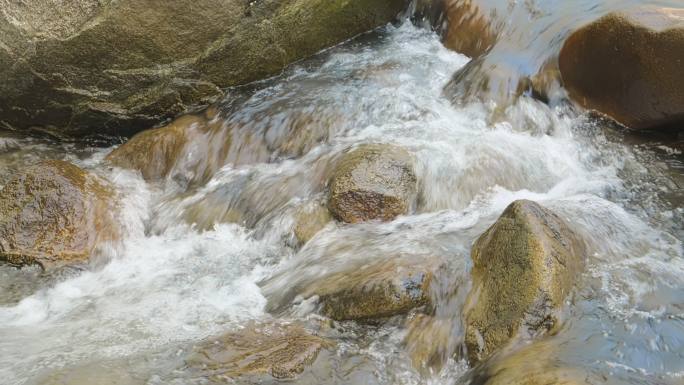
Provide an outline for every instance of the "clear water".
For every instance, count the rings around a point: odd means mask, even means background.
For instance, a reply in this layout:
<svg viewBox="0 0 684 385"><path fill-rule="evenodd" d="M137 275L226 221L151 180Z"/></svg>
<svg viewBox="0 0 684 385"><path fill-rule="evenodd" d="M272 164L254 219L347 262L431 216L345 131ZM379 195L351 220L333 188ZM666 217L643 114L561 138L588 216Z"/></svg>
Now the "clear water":
<svg viewBox="0 0 684 385"><path fill-rule="evenodd" d="M462 287L459 298L439 298L450 334L446 343L436 334L434 343L444 345L445 364L440 370L418 371L411 364L404 325L399 321L380 326L340 325L331 336L339 343L333 351L322 353L315 366L295 383L452 384L463 376L468 366L459 360L461 300L468 287L469 247L513 199L533 199L559 213L583 235L592 249L587 269L567 307L563 331L548 339L563 365L583 367L619 382L678 384L684 383L684 267L681 192L681 153L668 148L631 143L621 134L592 123L562 103L550 106L523 96L507 108L503 118L492 124L490 104L474 102L454 107L442 89L470 59L444 49L435 34L407 23L367 34L298 64L279 77L236 91L219 107L225 123L237 123L260 139L233 143L241 152L265 151L263 158L226 165L205 184L188 188L172 178L162 183L147 183L136 173L107 166L103 159L112 149L4 134L0 138L0 180L42 157L71 160L113 182L121 196L119 216L126 229L122 244L96 257L89 269L46 275L33 268L16 269L0 264L0 376L2 384L200 384L204 381L183 369L182 361L195 342L236 329L252 320L267 320L275 317L316 321L308 303L292 303L296 285L323 279L335 272L352 270L375 259L436 257L448 265L443 284ZM293 248L292 227L295 206L321 197L330 163L347 147L370 142L401 144L415 156L421 197L415 213L385 224L329 225L301 249ZM295 138L302 151L288 154L279 143L302 113L314 116L327 125L316 138ZM239 223L224 223L233 209L245 213ZM187 156L201 157L205 149L198 148Z"/></svg>

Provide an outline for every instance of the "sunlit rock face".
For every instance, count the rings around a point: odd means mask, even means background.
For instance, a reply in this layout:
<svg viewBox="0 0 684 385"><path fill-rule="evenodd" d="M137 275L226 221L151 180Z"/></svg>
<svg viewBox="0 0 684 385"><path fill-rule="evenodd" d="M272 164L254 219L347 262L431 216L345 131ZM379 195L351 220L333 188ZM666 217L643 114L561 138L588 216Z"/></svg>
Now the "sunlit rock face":
<svg viewBox="0 0 684 385"><path fill-rule="evenodd" d="M0 258L14 265L27 265L36 264L46 269L87 262L97 245L118 238L118 232L110 210L113 202L114 192L107 184L80 168L68 162L52 160L42 162L27 169L15 176L0 192Z"/></svg>
<svg viewBox="0 0 684 385"><path fill-rule="evenodd" d="M221 88L243 84L276 74L290 63L395 19L406 6L405 0L293 0L281 1L203 0L190 2L148 1L137 0L111 1L80 0L67 2L53 0L38 2L3 2L0 9L0 122L2 126L22 129L37 126L62 134L128 134L145 128L183 112L197 104L205 104L222 94Z"/></svg>
<svg viewBox="0 0 684 385"><path fill-rule="evenodd" d="M466 344L470 362L477 362L484 359L516 337L534 336L556 327L559 319L557 312L575 283L584 263L585 247L583 243L560 217L535 202L520 200L512 203L501 216L475 243L472 250L473 268L472 272L473 286L469 294L464 312L466 327Z"/></svg>
<svg viewBox="0 0 684 385"><path fill-rule="evenodd" d="M682 69L684 61L684 9L679 9L649 6L641 6L622 12L612 13L574 32L566 41L560 53L559 62L564 84L574 100L584 107L595 109L609 115L628 127L640 130L664 128L675 128L679 130L684 122L684 77Z"/></svg>
<svg viewBox="0 0 684 385"><path fill-rule="evenodd" d="M365 145L351 151L342 157L334 172L330 182L329 208L334 217L345 222L354 223L372 220L391 220L399 215L407 214L413 205L416 192L416 177L413 168L411 156L403 149L387 145Z"/></svg>

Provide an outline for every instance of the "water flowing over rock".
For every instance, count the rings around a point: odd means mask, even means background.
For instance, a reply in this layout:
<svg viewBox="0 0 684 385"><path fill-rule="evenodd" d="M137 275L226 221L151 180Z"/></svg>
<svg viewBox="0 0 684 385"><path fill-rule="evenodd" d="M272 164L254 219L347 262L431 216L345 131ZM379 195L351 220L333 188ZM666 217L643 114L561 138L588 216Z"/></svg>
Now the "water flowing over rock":
<svg viewBox="0 0 684 385"><path fill-rule="evenodd" d="M37 264L46 269L87 262L97 245L103 242L115 240L118 236L111 213L111 207L113 192L104 182L73 164L62 161L52 160L43 162L28 168L12 179L0 192L0 258L16 265Z"/></svg>
<svg viewBox="0 0 684 385"><path fill-rule="evenodd" d="M413 168L411 156L404 150L395 146L383 145L365 145L349 152L340 161L330 181L329 206L331 213L339 220L350 223L354 223L378 219L386 221L391 220L400 215L408 213L412 206L415 198L416 186L416 178Z"/></svg>
<svg viewBox="0 0 684 385"><path fill-rule="evenodd" d="M664 8L652 6L643 6L630 9L624 12L612 13L574 32L566 41L560 53L559 62L563 81L573 99L584 107L598 110L609 115L628 127L639 130L666 128L681 130L681 126L684 122L684 77L682 69L684 65L684 9Z"/></svg>
<svg viewBox="0 0 684 385"><path fill-rule="evenodd" d="M265 375L269 375L278 379L291 379L302 373L306 367L315 361L320 351L333 346L331 341L311 334L298 325L288 324L268 323L270 324L252 324L239 331L227 334L215 340L210 340L196 348L194 353L186 360L189 367L199 372L201 376L217 382L223 382L242 377L248 377L252 378Z"/></svg>
<svg viewBox="0 0 684 385"><path fill-rule="evenodd" d="M546 341L540 341L524 347L519 350L495 355L485 362L472 370L459 384L506 385L543 385L547 384L564 385L617 384L621 382L599 377L582 368L567 364L560 359L553 345Z"/></svg>
<svg viewBox="0 0 684 385"><path fill-rule="evenodd" d="M495 44L500 27L497 26L495 18L477 3L472 0L443 0L446 28L443 34L443 43L448 48L472 58L476 58L487 52L487 50Z"/></svg>
<svg viewBox="0 0 684 385"><path fill-rule="evenodd" d="M552 212L532 201L520 200L512 203L499 218L474 244L471 255L474 263L472 273L473 284L464 311L468 357L471 363L480 361L518 336L533 336L553 328L559 321L557 313L582 269L585 255L584 245L562 219Z"/></svg>
<svg viewBox="0 0 684 385"><path fill-rule="evenodd" d="M314 200L299 207L295 215L294 234L299 244L304 244L316 235L326 224L332 220L327 207L320 202Z"/></svg>
<svg viewBox="0 0 684 385"><path fill-rule="evenodd" d="M196 104L204 104L222 95L221 88L244 84L276 74L288 64L395 19L407 4L404 0L292 0L281 1L205 0L183 2L126 0L120 1L77 0L68 2L51 0L39 2L2 2L0 9L0 125L20 129L38 126L63 134L130 134L184 112Z"/></svg>

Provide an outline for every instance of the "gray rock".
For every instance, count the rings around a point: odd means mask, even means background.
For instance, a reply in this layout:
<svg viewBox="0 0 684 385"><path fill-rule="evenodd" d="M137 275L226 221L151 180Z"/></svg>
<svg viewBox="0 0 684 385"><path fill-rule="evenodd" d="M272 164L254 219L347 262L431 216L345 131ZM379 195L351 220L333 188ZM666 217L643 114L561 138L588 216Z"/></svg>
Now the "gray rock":
<svg viewBox="0 0 684 385"><path fill-rule="evenodd" d="M37 126L61 134L130 134L221 96L221 88L247 83L276 74L289 64L327 47L393 20L406 6L406 0L199 0L191 1L139 0L48 0L30 2L4 1L0 3L0 126L21 129Z"/></svg>

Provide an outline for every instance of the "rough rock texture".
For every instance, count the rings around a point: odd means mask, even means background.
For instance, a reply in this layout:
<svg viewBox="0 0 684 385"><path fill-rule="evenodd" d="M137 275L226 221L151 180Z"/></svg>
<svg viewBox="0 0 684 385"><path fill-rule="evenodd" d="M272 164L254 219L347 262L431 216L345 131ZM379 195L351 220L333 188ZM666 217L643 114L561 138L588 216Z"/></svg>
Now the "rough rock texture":
<svg viewBox="0 0 684 385"><path fill-rule="evenodd" d="M298 208L298 209L295 215L295 223L293 231L296 239L299 244L305 244L329 222L332 220L328 209L318 201L312 201Z"/></svg>
<svg viewBox="0 0 684 385"><path fill-rule="evenodd" d="M225 335L216 340L211 340L196 348L194 353L187 360L188 367L201 372L203 377L219 382L246 376L257 376L266 374L279 379L285 379L292 378L304 371L305 367L313 363L321 350L333 346L331 341L310 334L301 327L296 325L278 324L249 325L243 330Z"/></svg>
<svg viewBox="0 0 684 385"><path fill-rule="evenodd" d="M45 269L86 262L99 242L116 240L117 234L111 215L112 192L103 182L71 163L51 159L30 167L14 177L0 192L0 258L15 265L38 264Z"/></svg>
<svg viewBox="0 0 684 385"><path fill-rule="evenodd" d="M101 133L129 134L184 112L192 105L205 103L221 95L220 88L243 84L275 74L288 64L363 32L393 20L406 6L406 0L200 0L192 1L140 0L81 0L0 1L0 124L21 129L38 125L64 134Z"/></svg>
<svg viewBox="0 0 684 385"><path fill-rule="evenodd" d="M572 98L584 107L599 110L632 129L674 128L681 130L684 123L684 27L684 9L649 7L637 7L622 13L612 13L574 32L566 41L560 53L559 62L562 79Z"/></svg>
<svg viewBox="0 0 684 385"><path fill-rule="evenodd" d="M468 351L468 357L471 363L480 361L517 336L536 335L554 327L558 320L557 313L583 267L585 253L584 245L562 219L533 201L520 200L512 203L499 218L474 244L471 255L474 265L471 273L473 282L464 310L466 329L465 341Z"/></svg>
<svg viewBox="0 0 684 385"><path fill-rule="evenodd" d="M419 263L411 263L398 259L367 265L353 271L345 271L328 276L307 289L303 294L304 299L317 294L324 315L336 320L346 320L369 321L407 313L412 310L423 307L426 311L433 305L430 293L430 286L436 272L441 266L432 259L427 259Z"/></svg>
<svg viewBox="0 0 684 385"><path fill-rule="evenodd" d="M416 177L413 168L413 159L406 151L400 148L388 145L364 145L344 155L337 166L329 183L330 188L328 206L333 216L342 221L350 223L354 223L377 219L387 221L391 220L400 215L408 213L415 199L416 183Z"/></svg>

